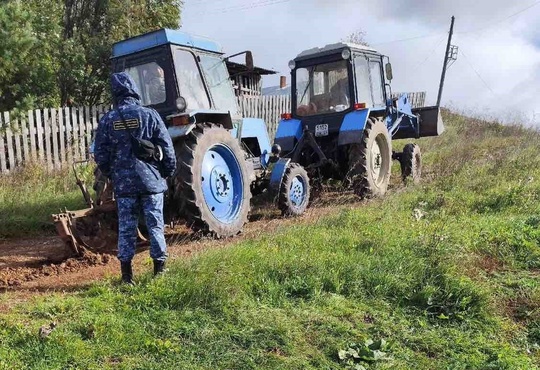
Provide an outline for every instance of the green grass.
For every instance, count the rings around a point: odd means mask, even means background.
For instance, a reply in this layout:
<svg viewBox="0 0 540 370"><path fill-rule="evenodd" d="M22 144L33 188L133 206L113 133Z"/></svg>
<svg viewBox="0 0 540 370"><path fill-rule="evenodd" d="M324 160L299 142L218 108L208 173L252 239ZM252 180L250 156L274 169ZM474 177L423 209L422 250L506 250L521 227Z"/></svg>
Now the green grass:
<svg viewBox="0 0 540 370"><path fill-rule="evenodd" d="M396 190L383 200L362 203L353 208L345 208L311 225L294 225L274 234L240 242L230 248L206 252L195 258L171 264L169 274L155 281L145 274L132 289L107 280L77 294L54 294L23 304L0 316L0 368L63 369L67 368L184 369L530 369L540 368L540 248L540 203L540 157L535 154L539 135L535 132L476 121L446 113L447 133L438 139L420 140L426 162L425 183ZM38 329L55 321L58 327L46 338L39 338Z"/></svg>
<svg viewBox="0 0 540 370"><path fill-rule="evenodd" d="M34 163L12 174L0 176L0 238L35 236L55 233L51 218L51 214L60 212L67 208L72 210L86 207L81 192L77 186L75 178L72 171L67 169L53 174L48 173L42 165ZM83 166L79 168L85 178L90 179L92 170L89 166Z"/></svg>

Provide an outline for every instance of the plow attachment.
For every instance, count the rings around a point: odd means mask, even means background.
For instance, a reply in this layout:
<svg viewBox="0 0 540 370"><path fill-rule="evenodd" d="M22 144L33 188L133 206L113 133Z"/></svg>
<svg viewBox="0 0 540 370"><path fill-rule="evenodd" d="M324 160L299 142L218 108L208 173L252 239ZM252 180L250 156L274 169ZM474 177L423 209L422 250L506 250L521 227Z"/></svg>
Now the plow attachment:
<svg viewBox="0 0 540 370"><path fill-rule="evenodd" d="M52 218L58 234L66 246L74 256L84 256L87 252L112 254L116 252L118 236L118 222L116 204L112 191L111 185L107 178L97 169L94 172L95 184L94 182L95 199L93 199L84 182L79 175L77 171L77 165L89 162L87 161L82 161L73 163L73 169L77 182L88 208L80 210L72 211L65 210L65 212L57 214L53 214ZM146 241L143 235L138 230L138 237L139 241Z"/></svg>
<svg viewBox="0 0 540 370"><path fill-rule="evenodd" d="M114 219L116 215L116 205L114 201L98 207L74 211L67 211L63 213L52 215L57 232L66 245L75 256L83 256L87 251L98 252L112 252L116 246L117 240L117 226Z"/></svg>

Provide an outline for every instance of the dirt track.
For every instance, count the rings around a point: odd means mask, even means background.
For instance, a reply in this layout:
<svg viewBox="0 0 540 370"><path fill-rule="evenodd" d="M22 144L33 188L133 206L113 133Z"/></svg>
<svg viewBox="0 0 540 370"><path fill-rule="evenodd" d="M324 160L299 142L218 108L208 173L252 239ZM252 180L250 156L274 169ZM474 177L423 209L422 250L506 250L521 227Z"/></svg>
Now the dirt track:
<svg viewBox="0 0 540 370"><path fill-rule="evenodd" d="M13 292L21 299L32 296L40 292L63 292L76 290L100 279L118 275L119 263L113 255L91 255L81 259L69 258L69 252L57 236L0 241L0 292L4 291ZM359 205L355 197L349 194L328 193L324 196L300 218L291 219L281 218L277 210L268 210L268 205L257 206L252 213L250 222L245 226L244 231L239 237L219 240L215 240L195 235L183 226L167 231L170 259L185 257L209 248L219 248L246 238L253 238L263 233L274 232L281 227L295 223L311 223L320 217L336 211L336 205ZM135 274L150 270L151 261L146 250L137 252L134 262Z"/></svg>

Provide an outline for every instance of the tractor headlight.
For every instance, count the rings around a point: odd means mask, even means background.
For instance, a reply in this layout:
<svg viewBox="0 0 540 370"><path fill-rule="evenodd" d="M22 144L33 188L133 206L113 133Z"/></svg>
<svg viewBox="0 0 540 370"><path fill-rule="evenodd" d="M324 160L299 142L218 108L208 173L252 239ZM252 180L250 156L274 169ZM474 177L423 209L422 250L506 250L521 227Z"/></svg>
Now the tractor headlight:
<svg viewBox="0 0 540 370"><path fill-rule="evenodd" d="M289 61L288 65L291 70L293 70L295 68L296 64L294 60L290 60L292 61Z"/></svg>
<svg viewBox="0 0 540 370"><path fill-rule="evenodd" d="M187 104L186 99L180 96L176 100L176 105L177 109L181 112L184 112L187 108Z"/></svg>
<svg viewBox="0 0 540 370"><path fill-rule="evenodd" d="M342 52L342 58L345 60L349 60L351 56L351 51L348 49L344 49Z"/></svg>

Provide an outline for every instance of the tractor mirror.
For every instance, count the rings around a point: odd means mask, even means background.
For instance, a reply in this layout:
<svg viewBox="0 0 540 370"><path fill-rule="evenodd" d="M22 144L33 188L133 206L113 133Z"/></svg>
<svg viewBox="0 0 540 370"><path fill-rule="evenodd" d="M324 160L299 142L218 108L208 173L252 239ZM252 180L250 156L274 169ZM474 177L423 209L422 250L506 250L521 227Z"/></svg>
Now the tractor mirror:
<svg viewBox="0 0 540 370"><path fill-rule="evenodd" d="M391 81L393 78L392 67L390 62L386 63L385 68L386 76L389 81Z"/></svg>
<svg viewBox="0 0 540 370"><path fill-rule="evenodd" d="M252 52L250 51L246 51L245 65L246 65L248 71L251 72L254 70L254 65Z"/></svg>

